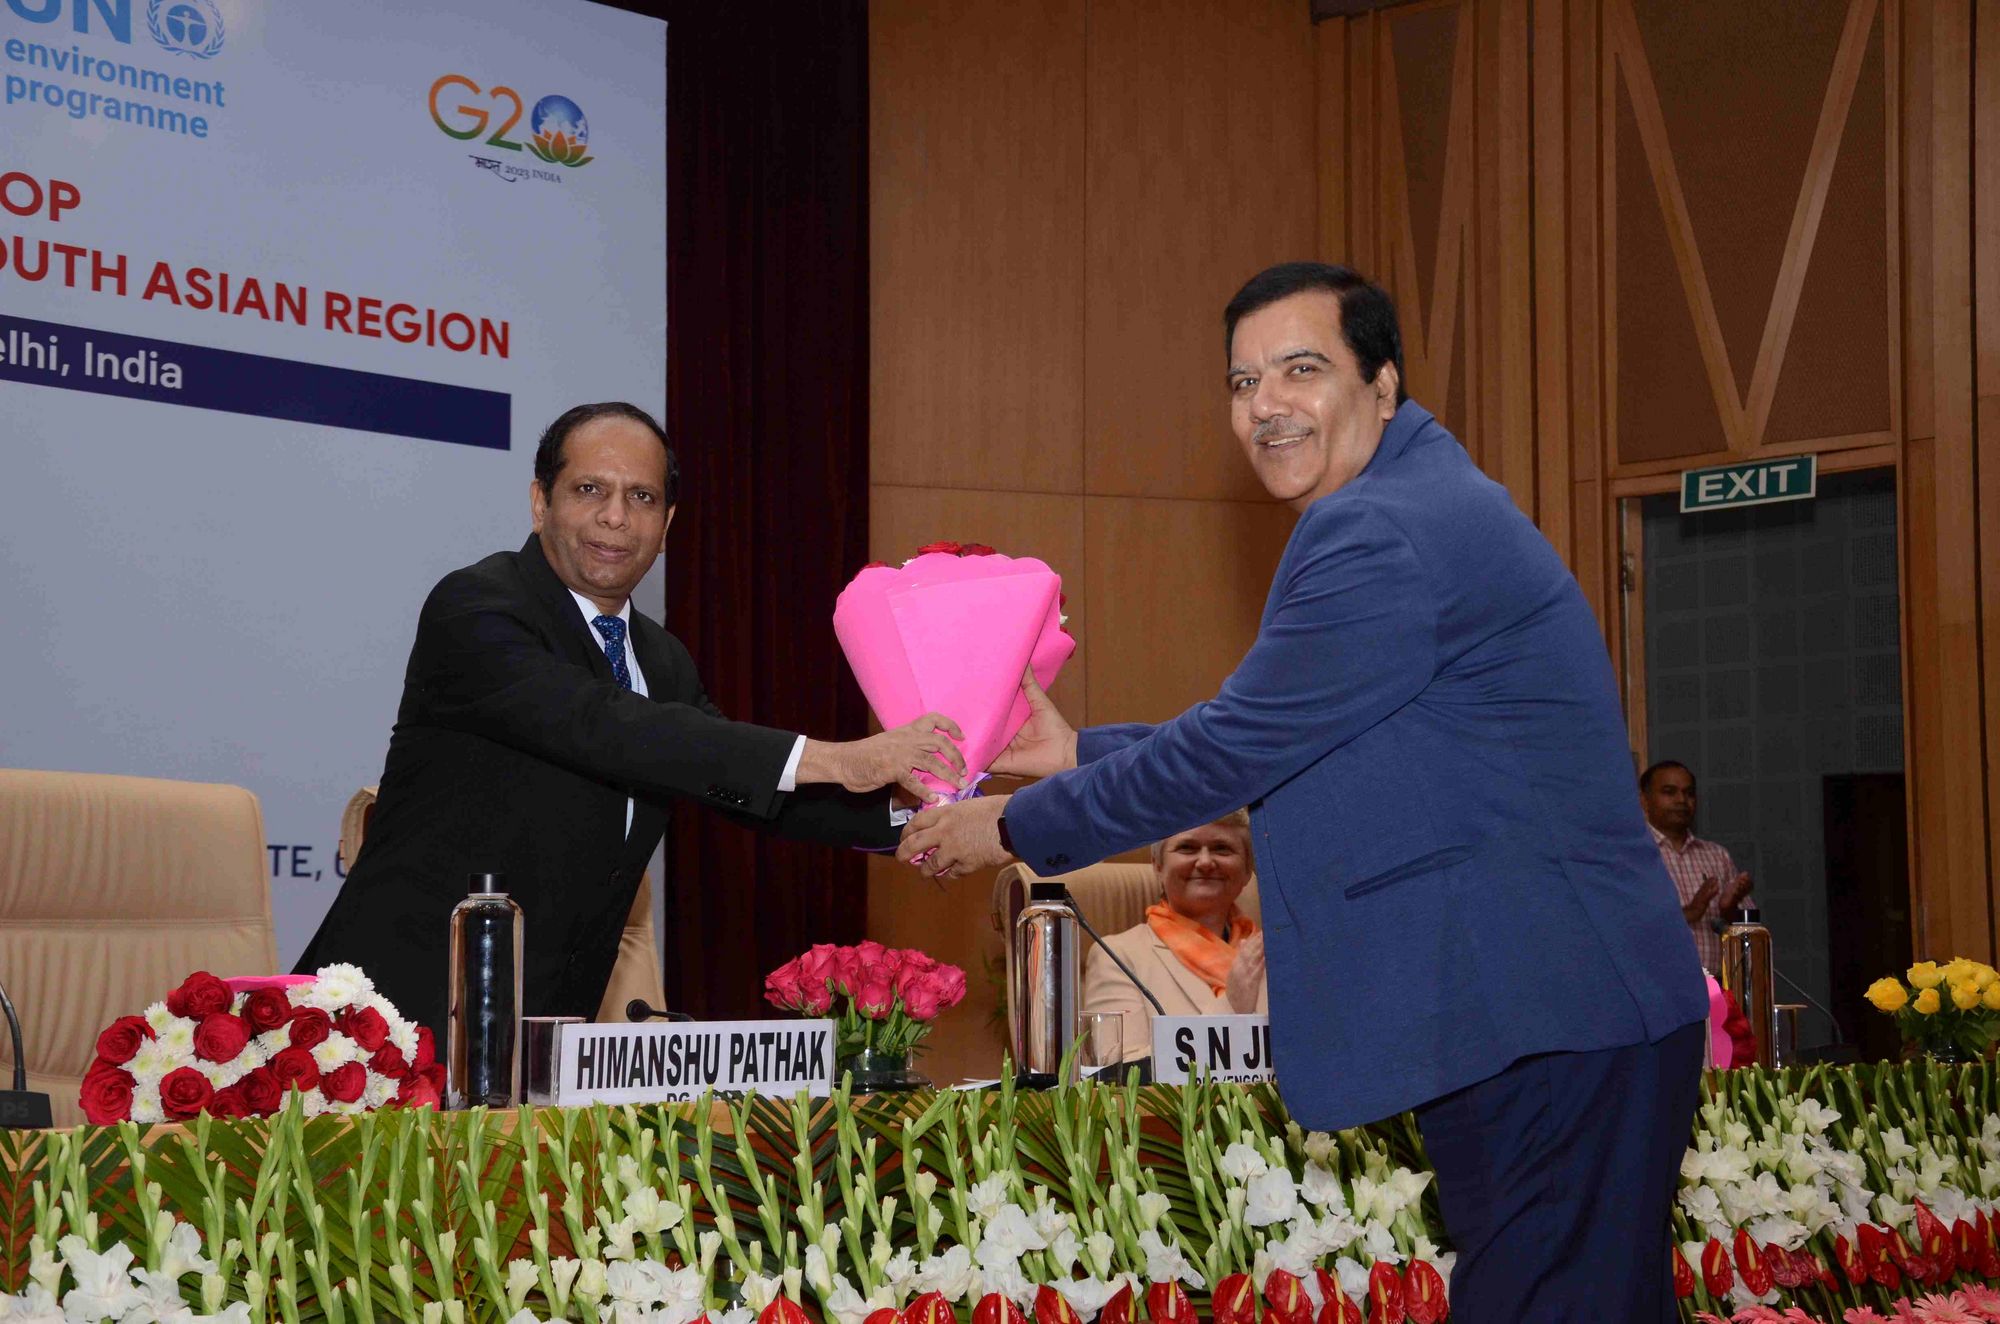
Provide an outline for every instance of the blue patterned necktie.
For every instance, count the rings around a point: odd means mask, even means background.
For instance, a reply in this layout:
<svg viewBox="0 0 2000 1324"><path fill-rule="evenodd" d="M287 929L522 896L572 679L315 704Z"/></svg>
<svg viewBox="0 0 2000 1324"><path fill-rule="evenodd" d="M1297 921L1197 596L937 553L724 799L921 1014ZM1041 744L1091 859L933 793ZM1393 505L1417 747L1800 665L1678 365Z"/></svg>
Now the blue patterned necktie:
<svg viewBox="0 0 2000 1324"><path fill-rule="evenodd" d="M620 617L607 615L599 615L593 618L592 624L602 636L604 649L616 679L622 688L631 689L632 685L627 665L625 645L626 624Z"/></svg>

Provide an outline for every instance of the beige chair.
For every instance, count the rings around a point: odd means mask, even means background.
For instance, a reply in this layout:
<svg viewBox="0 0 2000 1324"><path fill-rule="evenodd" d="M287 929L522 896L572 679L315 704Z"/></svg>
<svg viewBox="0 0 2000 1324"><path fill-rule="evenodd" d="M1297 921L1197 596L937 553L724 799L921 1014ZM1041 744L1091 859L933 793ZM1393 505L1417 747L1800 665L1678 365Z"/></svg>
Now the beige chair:
<svg viewBox="0 0 2000 1324"><path fill-rule="evenodd" d="M992 919L1002 936L1009 935L1026 893L1026 884L1036 881L1058 881L1066 884L1085 922L1099 933L1108 936L1143 923L1147 907L1162 898L1161 888L1150 863L1101 863L1047 880L1019 862L1004 867L996 878L992 902ZM1240 908L1252 918L1262 922L1257 884L1254 875L1237 902ZM1086 956L1094 941L1086 933L1078 957Z"/></svg>
<svg viewBox="0 0 2000 1324"><path fill-rule="evenodd" d="M99 1033L119 1016L139 1013L195 969L226 976L271 973L277 965L263 824L257 797L241 787L97 774L0 770L0 973L22 1018L30 1089L50 1094L57 1125L82 1123L77 1097ZM0 1071L12 1073L11 1044L0 1034Z"/></svg>
<svg viewBox="0 0 2000 1324"><path fill-rule="evenodd" d="M644 874L622 935L617 960L595 1019L599 1022L624 1022L626 1005L633 999L642 999L655 1007L665 1007L663 976L653 920L650 875ZM378 787L365 787L355 793L343 812L339 850L343 871L350 867L359 850L377 798Z"/></svg>

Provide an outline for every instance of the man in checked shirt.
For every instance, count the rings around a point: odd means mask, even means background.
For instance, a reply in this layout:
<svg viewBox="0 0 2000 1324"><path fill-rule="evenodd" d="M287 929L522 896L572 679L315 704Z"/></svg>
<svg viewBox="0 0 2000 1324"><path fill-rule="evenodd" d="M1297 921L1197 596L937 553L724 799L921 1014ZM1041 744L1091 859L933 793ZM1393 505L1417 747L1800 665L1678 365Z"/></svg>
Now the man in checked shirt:
<svg viewBox="0 0 2000 1324"><path fill-rule="evenodd" d="M1719 934L1738 908L1748 902L1751 876L1739 870L1726 847L1695 836L1692 829L1696 808L1696 778L1684 764L1669 760L1653 764L1642 773L1639 784L1644 811L1668 872L1674 882L1702 964L1712 974L1719 970Z"/></svg>

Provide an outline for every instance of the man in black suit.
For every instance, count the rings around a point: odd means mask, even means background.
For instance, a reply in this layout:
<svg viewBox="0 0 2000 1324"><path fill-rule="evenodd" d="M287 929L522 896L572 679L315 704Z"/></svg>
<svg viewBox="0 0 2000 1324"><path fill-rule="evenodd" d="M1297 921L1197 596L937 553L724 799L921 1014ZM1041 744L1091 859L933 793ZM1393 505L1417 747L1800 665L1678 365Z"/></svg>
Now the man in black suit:
<svg viewBox="0 0 2000 1324"><path fill-rule="evenodd" d="M474 872L500 872L526 915L524 1011L590 1017L598 1008L643 869L664 831L669 798L690 797L753 827L836 846L893 847L898 827L887 786L927 799L915 768L962 781L958 726L938 713L860 741L836 744L724 718L707 698L685 646L630 605L630 594L659 555L675 508L678 465L659 425L635 405L580 405L557 418L540 440L530 492L533 532L519 552L500 552L440 580L420 614L376 808L355 866L297 968L306 972L335 961L356 963L405 1015L443 1032L449 917Z"/></svg>

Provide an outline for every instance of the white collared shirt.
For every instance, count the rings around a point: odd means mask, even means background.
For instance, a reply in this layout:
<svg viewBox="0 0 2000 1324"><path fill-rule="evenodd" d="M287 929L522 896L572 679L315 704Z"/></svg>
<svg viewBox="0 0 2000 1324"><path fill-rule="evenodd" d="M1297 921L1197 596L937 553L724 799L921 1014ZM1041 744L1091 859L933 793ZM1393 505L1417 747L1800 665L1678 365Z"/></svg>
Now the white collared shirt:
<svg viewBox="0 0 2000 1324"><path fill-rule="evenodd" d="M628 597L615 615L626 625L623 644L627 669L633 692L650 697L645 677L636 656L630 623L631 609ZM801 734L796 739L777 786L778 792L787 793L796 790L796 774L807 738ZM571 594L602 649L608 642L594 623L597 616L605 614L588 598L572 589ZM629 836L634 816L634 802L628 797L627 803L626 830Z"/></svg>

